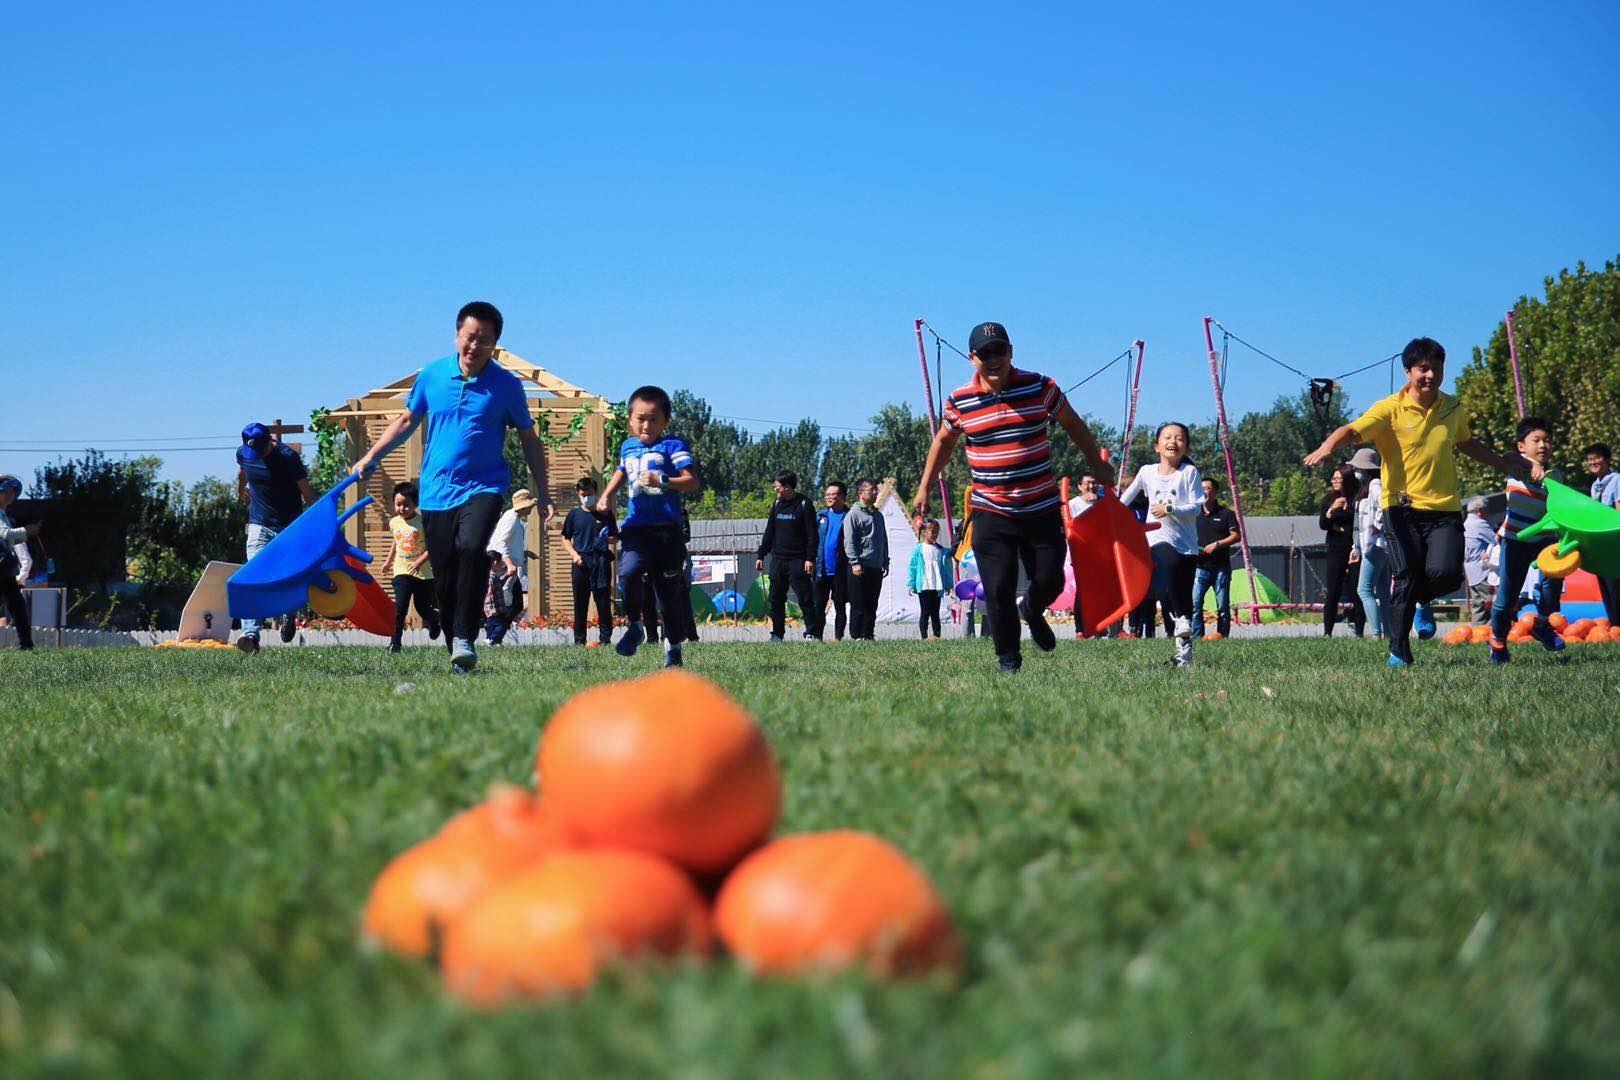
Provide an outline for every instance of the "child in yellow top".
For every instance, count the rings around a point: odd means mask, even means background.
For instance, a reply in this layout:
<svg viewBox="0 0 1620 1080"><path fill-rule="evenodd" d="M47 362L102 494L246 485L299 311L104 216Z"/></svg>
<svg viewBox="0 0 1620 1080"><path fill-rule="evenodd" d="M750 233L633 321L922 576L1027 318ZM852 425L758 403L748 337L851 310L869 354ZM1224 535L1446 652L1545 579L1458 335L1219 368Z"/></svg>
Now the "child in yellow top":
<svg viewBox="0 0 1620 1080"><path fill-rule="evenodd" d="M418 612L433 639L439 636L440 624L434 595L433 572L429 559L418 508L417 484L408 481L394 485L394 517L390 519L391 545L385 564L390 567L395 604L395 624L390 646L392 652L400 651L402 634L408 610L413 597Z"/></svg>
<svg viewBox="0 0 1620 1080"><path fill-rule="evenodd" d="M1358 420L1337 429L1303 461L1308 468L1326 462L1337 449L1353 443L1373 441L1380 455L1384 532L1392 575L1387 632L1390 666L1408 666L1414 661L1409 642L1416 609L1456 590L1463 578L1463 525L1455 456L1457 450L1491 467L1516 476L1526 472L1527 461L1507 459L1474 437L1458 399L1439 390L1444 378L1445 349L1431 338L1412 340L1401 353L1407 380L1399 392L1374 403ZM1423 613L1415 626L1422 638L1433 636L1433 617ZM1542 472L1537 464L1531 478L1539 480Z"/></svg>

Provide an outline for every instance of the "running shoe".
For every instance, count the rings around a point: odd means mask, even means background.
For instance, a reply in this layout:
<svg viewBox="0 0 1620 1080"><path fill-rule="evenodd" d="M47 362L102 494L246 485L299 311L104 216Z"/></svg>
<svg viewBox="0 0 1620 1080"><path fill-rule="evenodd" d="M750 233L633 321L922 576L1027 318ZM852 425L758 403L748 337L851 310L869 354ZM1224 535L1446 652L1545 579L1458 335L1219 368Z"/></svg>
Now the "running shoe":
<svg viewBox="0 0 1620 1080"><path fill-rule="evenodd" d="M259 651L260 646L257 634L241 634L236 641L236 647L245 654L251 655Z"/></svg>
<svg viewBox="0 0 1620 1080"><path fill-rule="evenodd" d="M1416 610L1413 621L1413 627L1420 639L1428 640L1434 637L1437 629L1435 619L1428 605L1420 605Z"/></svg>
<svg viewBox="0 0 1620 1080"><path fill-rule="evenodd" d="M1488 651L1490 663L1497 665L1504 665L1510 662L1511 656L1506 644L1492 635L1488 641Z"/></svg>
<svg viewBox="0 0 1620 1080"><path fill-rule="evenodd" d="M450 658L453 672L464 674L470 673L477 664L476 652L473 643L466 639L458 638L453 640Z"/></svg>
<svg viewBox="0 0 1620 1080"><path fill-rule="evenodd" d="M1392 653L1388 657L1386 662L1388 667L1397 668L1403 668L1411 666L1408 661Z"/></svg>
<svg viewBox="0 0 1620 1080"><path fill-rule="evenodd" d="M639 621L633 621L627 624L626 630L614 646L616 652L621 656L630 657L634 655L637 649L646 640L646 633L643 624Z"/></svg>
<svg viewBox="0 0 1620 1080"><path fill-rule="evenodd" d="M1539 618L1530 631L1531 636L1549 652L1560 652L1566 648L1566 644L1549 623Z"/></svg>

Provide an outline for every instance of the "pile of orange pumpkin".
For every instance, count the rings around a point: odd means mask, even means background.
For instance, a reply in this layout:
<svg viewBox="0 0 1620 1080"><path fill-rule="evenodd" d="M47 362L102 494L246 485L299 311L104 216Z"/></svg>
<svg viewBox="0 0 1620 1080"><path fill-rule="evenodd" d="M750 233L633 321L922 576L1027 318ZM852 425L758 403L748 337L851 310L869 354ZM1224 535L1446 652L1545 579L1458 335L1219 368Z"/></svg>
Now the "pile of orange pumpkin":
<svg viewBox="0 0 1620 1080"><path fill-rule="evenodd" d="M1612 626L1607 618L1569 620L1562 613L1556 613L1548 618L1552 626L1566 642L1599 642L1620 641L1620 627ZM1448 644L1486 643L1491 633L1488 624L1456 626L1441 639ZM1507 639L1508 645L1533 640L1529 633L1535 622L1535 612L1528 609L1519 616L1510 629Z"/></svg>
<svg viewBox="0 0 1620 1080"><path fill-rule="evenodd" d="M375 880L361 920L366 939L413 957L437 956L445 986L460 998L479 1005L582 991L609 965L710 956L716 941L755 972L789 974L862 965L879 976L916 973L956 964L959 946L950 918L928 877L897 849L873 835L844 830L772 837L781 801L780 770L758 724L737 701L701 677L675 670L592 687L566 700L542 731L536 761L537 792L513 785L495 789L485 802L452 817L436 835L399 854Z"/></svg>

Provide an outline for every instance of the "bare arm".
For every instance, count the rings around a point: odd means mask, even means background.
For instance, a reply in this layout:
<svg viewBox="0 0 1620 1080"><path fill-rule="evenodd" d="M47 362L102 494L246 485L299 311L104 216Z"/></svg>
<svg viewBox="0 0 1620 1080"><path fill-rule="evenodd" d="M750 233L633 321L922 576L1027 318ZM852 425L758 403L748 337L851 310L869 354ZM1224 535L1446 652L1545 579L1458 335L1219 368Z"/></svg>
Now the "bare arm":
<svg viewBox="0 0 1620 1080"><path fill-rule="evenodd" d="M596 508L599 513L611 513L615 506L617 494L627 478L624 469L620 467L613 472L596 504Z"/></svg>
<svg viewBox="0 0 1620 1080"><path fill-rule="evenodd" d="M236 479L238 500L244 502L248 500L248 491L244 472L239 468Z"/></svg>
<svg viewBox="0 0 1620 1080"><path fill-rule="evenodd" d="M689 466L672 475L664 476L662 486L667 489L684 493L696 493L702 485L694 468Z"/></svg>
<svg viewBox="0 0 1620 1080"><path fill-rule="evenodd" d="M959 440L961 434L947 424L940 424L929 450L913 504L915 515L927 517L929 508L929 491L937 481L940 473Z"/></svg>
<svg viewBox="0 0 1620 1080"><path fill-rule="evenodd" d="M1503 456L1476 438L1471 437L1457 444L1457 449L1469 457L1490 467L1516 477L1540 481L1545 475L1544 469L1539 464L1531 462L1517 455Z"/></svg>
<svg viewBox="0 0 1620 1080"><path fill-rule="evenodd" d="M423 415L405 411L395 418L382 433L376 443L360 459L350 471L364 479L368 478L376 469L379 462L408 438L420 424Z"/></svg>
<svg viewBox="0 0 1620 1080"><path fill-rule="evenodd" d="M1363 441L1353 426L1347 423L1332 432L1317 450L1305 456L1302 463L1307 467L1314 467L1324 462L1337 450L1344 446Z"/></svg>
<svg viewBox="0 0 1620 1080"><path fill-rule="evenodd" d="M1114 486L1116 479L1113 468L1103 457L1089 428L1065 398L1055 417L1056 422L1072 439L1085 457L1099 483L1110 487Z"/></svg>

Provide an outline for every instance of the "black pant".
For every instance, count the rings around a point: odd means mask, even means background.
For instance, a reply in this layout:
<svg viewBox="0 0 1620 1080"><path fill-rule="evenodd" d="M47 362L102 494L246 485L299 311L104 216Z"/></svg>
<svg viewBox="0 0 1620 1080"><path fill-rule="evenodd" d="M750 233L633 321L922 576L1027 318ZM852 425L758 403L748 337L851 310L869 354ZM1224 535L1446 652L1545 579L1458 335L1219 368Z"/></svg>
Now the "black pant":
<svg viewBox="0 0 1620 1080"><path fill-rule="evenodd" d="M1166 628L1168 633L1173 631L1173 618L1192 618L1192 596L1197 567L1196 555L1181 553L1168 543L1152 544L1151 552L1160 569L1160 582L1158 600L1166 610Z"/></svg>
<svg viewBox="0 0 1620 1080"><path fill-rule="evenodd" d="M410 604L414 597L417 613L429 629L436 629L440 622L434 598L434 587L432 581L411 575L399 575L392 578L395 607L395 622L391 645L399 647Z"/></svg>
<svg viewBox="0 0 1620 1080"><path fill-rule="evenodd" d="M928 638L930 624L934 638L941 636L940 612L942 595L940 590L922 590L917 593L920 607L919 626L920 637Z"/></svg>
<svg viewBox="0 0 1620 1080"><path fill-rule="evenodd" d="M599 641L605 644L610 640L613 623L611 591L608 587L592 588L593 579L600 580L600 576L587 562L587 565L572 565L571 578L573 602L573 631L575 644L586 644L589 606L593 598L596 605Z"/></svg>
<svg viewBox="0 0 1620 1080"><path fill-rule="evenodd" d="M1463 517L1460 512L1419 510L1407 507L1392 507L1385 511L1385 535L1391 573L1391 592L1386 630L1391 654L1411 663L1412 657L1409 641L1414 611L1420 605L1427 604L1456 590L1463 580Z"/></svg>
<svg viewBox="0 0 1620 1080"><path fill-rule="evenodd" d="M1600 595L1606 615L1614 625L1620 625L1620 579L1614 578L1598 578L1598 583Z"/></svg>
<svg viewBox="0 0 1620 1080"><path fill-rule="evenodd" d="M480 493L447 510L422 510L423 528L433 569L438 607L449 646L453 639L476 640L482 621L483 601L488 587L489 561L487 545L502 509L502 497L493 493Z"/></svg>
<svg viewBox="0 0 1620 1080"><path fill-rule="evenodd" d="M19 648L27 650L34 647L31 624L31 619L22 590L16 579L18 564L15 560L7 560L8 567L0 572L0 596L3 596L10 621L17 633Z"/></svg>
<svg viewBox="0 0 1620 1080"><path fill-rule="evenodd" d="M847 570L841 567L834 572L816 578L814 604L817 614L817 620L824 636L826 625L826 608L830 598L834 611L834 639L840 641L846 634L846 611L849 595Z"/></svg>
<svg viewBox="0 0 1620 1080"><path fill-rule="evenodd" d="M1021 562L1029 581L1025 601L1027 612L1041 614L1061 592L1064 583L1062 567L1066 552L1060 515L1056 509L1036 516L1013 517L985 511L974 518L973 548L985 593L985 617L998 659L1021 661L1021 632L1017 608L1018 569Z"/></svg>
<svg viewBox="0 0 1620 1080"><path fill-rule="evenodd" d="M624 595L626 618L633 622L642 620L646 603L646 593L650 582L663 618L666 640L677 644L688 639L692 620L685 569L686 549L679 528L670 526L633 526L621 531L620 581Z"/></svg>
<svg viewBox="0 0 1620 1080"><path fill-rule="evenodd" d="M1330 637L1339 618L1339 605L1344 593L1347 580L1354 582L1350 577L1350 547L1330 545L1326 548L1324 608L1323 612L1324 634ZM1359 597L1352 590L1350 599L1351 603L1350 620L1356 636L1362 636L1365 624L1365 613ZM1356 572L1359 577L1359 565Z"/></svg>
<svg viewBox="0 0 1620 1080"><path fill-rule="evenodd" d="M860 575L855 574L852 567L848 580L848 588L850 608L850 637L854 639L874 640L875 636L875 626L877 610L883 579L882 567L863 566Z"/></svg>
<svg viewBox="0 0 1620 1080"><path fill-rule="evenodd" d="M819 638L821 630L813 601L813 586L810 573L804 569L806 557L771 555L768 564L770 577L769 606L772 622L772 635L779 637L785 634L786 600L790 584L804 618L806 631Z"/></svg>

